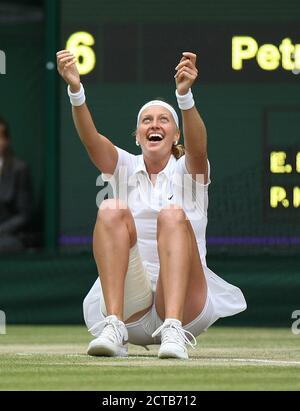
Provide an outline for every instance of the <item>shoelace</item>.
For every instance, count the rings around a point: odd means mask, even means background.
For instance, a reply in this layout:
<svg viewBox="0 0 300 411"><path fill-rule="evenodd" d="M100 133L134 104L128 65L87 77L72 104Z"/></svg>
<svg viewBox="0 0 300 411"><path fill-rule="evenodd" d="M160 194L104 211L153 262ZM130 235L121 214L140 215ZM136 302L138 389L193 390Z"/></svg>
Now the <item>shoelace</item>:
<svg viewBox="0 0 300 411"><path fill-rule="evenodd" d="M123 335L122 331L120 329L119 325L119 321L114 319L114 318L107 317L102 321L98 322L91 327L88 331L92 333L94 331L99 327L105 324L105 325L102 332L101 333L101 337L107 338L111 339L111 338L114 334L118 343L122 343ZM114 333L110 333L113 328Z"/></svg>
<svg viewBox="0 0 300 411"><path fill-rule="evenodd" d="M197 344L197 343L196 339L192 333L186 330L185 330L180 326L176 324L170 323L168 324L162 324L152 335L153 338L159 334L160 333L162 333L162 343L170 342L174 342L178 343L182 345L188 344L194 349ZM191 336L192 340L191 342L187 335ZM166 332L163 333L161 332L165 329Z"/></svg>

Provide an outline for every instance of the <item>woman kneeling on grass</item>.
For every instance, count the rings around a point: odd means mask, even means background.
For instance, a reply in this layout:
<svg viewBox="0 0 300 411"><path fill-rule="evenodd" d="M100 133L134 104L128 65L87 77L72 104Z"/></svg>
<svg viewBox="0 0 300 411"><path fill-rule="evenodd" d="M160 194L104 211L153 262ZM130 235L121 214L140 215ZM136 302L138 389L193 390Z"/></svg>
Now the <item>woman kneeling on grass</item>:
<svg viewBox="0 0 300 411"><path fill-rule="evenodd" d="M161 344L158 354L159 358L188 358L187 346L196 346L196 338L219 318L236 314L246 309L246 303L241 290L220 278L207 267L205 234L207 222L208 188L210 181L210 168L207 156L207 138L205 126L195 106L191 88L198 75L196 64L196 55L186 51L175 69L176 95L182 118L184 139L184 147L178 145L180 134L178 117L173 107L161 100L153 100L144 105L138 113L135 136L137 145L141 147L142 155L134 155L116 146L106 137L98 133L86 104L84 91L76 65L76 59L69 51L63 50L57 53L58 72L68 84L68 92L72 106L73 119L79 135L93 162L102 173L103 181L110 181L114 194L113 198L105 200L100 205L93 236L93 249L99 276L84 301L84 317L89 330L95 338L88 346L88 355L124 357L128 355L127 342L139 345ZM126 197L119 194L126 192Z"/></svg>

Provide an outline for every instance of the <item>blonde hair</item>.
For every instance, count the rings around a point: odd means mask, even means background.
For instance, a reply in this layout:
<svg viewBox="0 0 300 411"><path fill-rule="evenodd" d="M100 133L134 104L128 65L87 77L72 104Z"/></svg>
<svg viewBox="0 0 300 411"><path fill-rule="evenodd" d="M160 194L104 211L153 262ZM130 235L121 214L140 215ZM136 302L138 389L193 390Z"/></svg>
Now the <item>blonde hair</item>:
<svg viewBox="0 0 300 411"><path fill-rule="evenodd" d="M185 154L185 149L184 145L180 144L176 145L173 145L172 148L172 153L175 157L177 160Z"/></svg>

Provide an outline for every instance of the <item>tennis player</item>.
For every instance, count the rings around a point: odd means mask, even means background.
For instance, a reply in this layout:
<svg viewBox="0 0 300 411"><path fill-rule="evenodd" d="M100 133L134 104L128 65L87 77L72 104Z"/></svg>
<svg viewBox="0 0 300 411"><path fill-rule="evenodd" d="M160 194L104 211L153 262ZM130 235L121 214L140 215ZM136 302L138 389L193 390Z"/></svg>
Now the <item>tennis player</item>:
<svg viewBox="0 0 300 411"><path fill-rule="evenodd" d="M240 289L223 280L207 267L205 234L207 222L208 190L210 182L210 166L207 156L207 135L204 123L196 108L191 88L198 76L195 53L184 52L175 69L176 96L181 115L185 146L178 145L180 138L179 119L173 107L161 99L150 101L142 106L138 114L135 135L136 143L141 149L141 155L134 155L117 146L97 131L86 103L84 88L81 83L74 55L65 49L57 53L58 72L67 83L74 121L78 133L92 161L101 172L103 180L110 182L113 192L113 198L103 200L99 207L93 238L93 250L99 276L84 301L84 318L90 333L95 337L88 346L88 355L124 357L128 355L128 342L144 346L160 343L158 358L188 359L188 346L194 347L198 336L219 318L234 315L246 309L246 302ZM111 117L117 121L118 113L114 112Z"/></svg>

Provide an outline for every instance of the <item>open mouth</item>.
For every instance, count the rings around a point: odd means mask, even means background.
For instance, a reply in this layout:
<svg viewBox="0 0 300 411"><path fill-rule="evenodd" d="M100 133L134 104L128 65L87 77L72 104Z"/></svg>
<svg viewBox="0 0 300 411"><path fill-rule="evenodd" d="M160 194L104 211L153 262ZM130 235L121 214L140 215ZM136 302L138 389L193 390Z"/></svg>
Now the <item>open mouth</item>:
<svg viewBox="0 0 300 411"><path fill-rule="evenodd" d="M162 141L164 137L160 134L156 133L151 133L147 138L149 141L154 142Z"/></svg>

